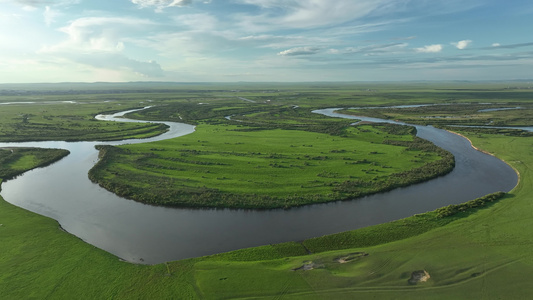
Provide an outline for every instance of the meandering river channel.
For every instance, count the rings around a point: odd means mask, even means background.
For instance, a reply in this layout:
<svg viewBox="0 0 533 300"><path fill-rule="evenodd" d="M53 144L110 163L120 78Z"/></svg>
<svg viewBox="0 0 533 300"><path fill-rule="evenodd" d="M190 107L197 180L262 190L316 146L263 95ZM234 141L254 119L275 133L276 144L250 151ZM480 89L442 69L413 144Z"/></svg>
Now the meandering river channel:
<svg viewBox="0 0 533 300"><path fill-rule="evenodd" d="M474 150L466 139L454 134L431 127L417 125L418 135L453 153L456 160L456 167L451 173L427 182L354 200L282 210L261 211L225 209L191 209L156 207L121 198L90 182L87 175L90 168L96 163L98 154L94 147L98 144L110 144L141 143L177 137L194 132L194 127L190 125L164 122L171 126L169 131L155 138L114 142L46 142L0 143L0 147L40 147L69 149L71 154L53 165L30 171L12 180L3 183L1 194L6 201L31 211L56 219L64 229L87 242L130 262L152 264L218 253L242 248L304 239L363 227L402 218L452 204L458 204L497 191L510 191L517 183L517 175L511 167L494 157ZM334 108L315 112L338 117L358 119L364 118L335 114ZM97 116L102 120L112 120L127 112L110 116ZM370 121L390 121L368 118L363 119Z"/></svg>

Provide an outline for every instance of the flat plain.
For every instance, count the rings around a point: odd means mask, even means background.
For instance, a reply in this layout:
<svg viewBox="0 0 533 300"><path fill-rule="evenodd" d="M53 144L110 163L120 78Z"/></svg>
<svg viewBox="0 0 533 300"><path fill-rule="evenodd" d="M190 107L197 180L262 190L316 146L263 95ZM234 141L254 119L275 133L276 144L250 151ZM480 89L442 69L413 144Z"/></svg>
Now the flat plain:
<svg viewBox="0 0 533 300"><path fill-rule="evenodd" d="M264 246L215 255L150 266L129 264L60 230L56 221L29 212L5 202L0 202L0 267L0 293L5 299L44 298L60 299L75 295L79 298L153 299L158 298L201 299L258 299L262 298L313 299L335 298L340 299L366 298L393 299L525 299L533 292L527 279L533 270L533 256L531 252L533 220L531 198L533 157L531 134L515 130L453 127L453 129L468 137L475 146L504 160L520 173L520 181L517 187L500 199L444 217L435 211L384 224L304 241ZM205 123L204 113L185 108L171 113L168 118L197 124L199 135L222 126L232 129L244 122L261 122L261 131L292 130L310 116L310 110L328 107L386 106L412 104L445 104L439 110L416 111L417 118L427 123L439 119L438 126L448 125L446 116L469 120L476 125L487 124L530 126L533 91L523 82L489 84L457 83L427 84L349 84L283 85L267 84L244 87L233 85L168 88L163 92L141 92L136 89L129 94L102 93L78 96L96 98L105 101L116 97L113 109L100 110L99 106L84 112L65 109L71 114L79 113L87 119L100 112L141 107L146 98L158 106L199 107L198 103L228 102L223 115L211 115ZM335 126L315 116L310 123L327 123L332 126L312 126L304 132L316 140L317 135L336 133L347 125L341 121ZM21 171L38 165L35 154L30 153L11 164L2 164L3 168ZM397 119L415 119L410 111L396 110L392 116L388 107L381 110L358 110L362 114L381 114ZM252 114L249 109L256 105L277 106L282 113L277 115L260 108ZM424 270L429 276L424 283L411 279L413 272ZM162 116L160 112L148 110L135 116L148 119ZM283 112L294 110L294 106L307 112L284 119ZM372 127L363 127L367 140L372 132L383 135ZM181 144L207 140L193 135ZM342 150L349 145L338 144L325 155L333 156L332 150ZM76 95L46 95L47 100ZM480 112L479 105L484 109L521 108ZM160 149L160 145L142 145L146 149ZM240 114L241 118L228 120L224 116ZM234 102L240 97L256 102ZM37 105L43 118L49 113ZM213 149L204 142L202 150ZM93 121L71 120L76 124ZM20 106L23 115L25 109L34 106ZM257 131L242 131L247 135ZM223 146L225 142L218 141L217 146ZM324 148L315 151L326 152Z"/></svg>

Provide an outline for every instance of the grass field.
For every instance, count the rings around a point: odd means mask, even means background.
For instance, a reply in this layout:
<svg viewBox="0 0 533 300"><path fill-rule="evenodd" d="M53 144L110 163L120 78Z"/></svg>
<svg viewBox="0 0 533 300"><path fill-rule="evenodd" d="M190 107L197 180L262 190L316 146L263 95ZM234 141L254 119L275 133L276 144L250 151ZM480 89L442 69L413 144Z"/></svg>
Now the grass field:
<svg viewBox="0 0 533 300"><path fill-rule="evenodd" d="M110 102L100 101L96 103L87 100L74 103L61 101L47 101L55 98L48 96L31 104L12 102L0 106L0 141L5 142L34 141L62 140L67 141L104 140L119 140L129 138L143 138L158 135L166 130L166 125L151 123L143 123L102 122L95 120L94 115L103 112L112 112L142 107L138 101L123 102L117 101ZM9 98L1 100L9 102Z"/></svg>
<svg viewBox="0 0 533 300"><path fill-rule="evenodd" d="M308 299L529 299L533 289L528 277L533 273L533 231L533 147L533 137L526 135L462 131L477 147L505 160L520 173L519 185L500 200L484 207L442 218L432 212L389 223L310 240L240 250L232 252L150 266L129 264L61 230L56 221L34 214L0 200L0 294L2 299ZM502 84L456 85L424 85L407 88L397 85L367 85L356 90L350 85L333 88L320 84L306 85L298 95L288 85L267 95L263 92L268 85L258 85L256 91L240 92L240 96L254 100L272 98L274 103L276 93L282 98L301 96L290 101L302 106L314 101L322 107L330 107L334 104L356 106L358 99L367 104L377 101L380 105L403 104L409 99L414 103L452 102L493 101L505 104L512 102L529 103L532 95L528 90L509 88L509 83ZM0 164L3 174L37 166L34 152ZM209 85L190 92L184 101L207 98L207 94L235 94L228 91L209 92ZM411 272L424 270L431 276L426 283L409 284ZM169 92L153 98L162 104L172 102ZM293 123L293 118L284 123Z"/></svg>
<svg viewBox="0 0 533 300"><path fill-rule="evenodd" d="M406 228L425 228L411 237L386 243L389 237L377 238L378 245L353 247L348 243L344 249L335 250L336 245L316 239L305 241L306 249L299 242L248 249L207 257L180 261L154 266L134 265L124 262L60 230L56 222L15 207L2 201L0 207L1 268L0 291L4 299L42 298L59 299L73 297L84 299L104 298L127 299L135 298L142 299L168 298L187 299L285 298L296 299L351 299L355 297L365 299L526 299L533 289L526 279L533 270L533 256L531 252L533 218L531 201L533 152L531 154L531 138L487 135L473 138L475 145L505 159L522 174L520 184L508 196L496 203L472 213L463 213L447 219L436 218L434 214L419 215L407 219L354 231L346 234L377 237L382 233L409 232ZM411 272L424 269L432 276L428 282L414 285L408 283ZM337 263L337 258L347 258L349 263ZM297 269L306 265L309 270ZM308 249L314 253L306 255Z"/></svg>
<svg viewBox="0 0 533 300"><path fill-rule="evenodd" d="M363 125L344 129L342 136L298 130L250 130L246 127L231 125L209 125L203 124L198 126L193 134L175 139L146 144L129 145L120 147L102 147L102 158L90 173L90 178L106 188L120 195L146 203L183 206L256 208L276 208L347 199L407 185L441 175L451 170L453 166L451 155L415 137L412 128L392 125Z"/></svg>
<svg viewBox="0 0 533 300"><path fill-rule="evenodd" d="M442 105L402 108L359 109L347 109L342 111L345 113L359 115L366 115L379 118L399 120L410 124L437 125L445 124L468 125L515 126L527 126L533 118L533 104L520 102L511 102L503 104L484 104L480 103L456 105Z"/></svg>
<svg viewBox="0 0 533 300"><path fill-rule="evenodd" d="M69 151L60 149L47 149L42 151L37 149L29 148L12 148L4 149L0 148L0 178L4 180L6 179L10 179L28 170L39 167L43 167L69 154Z"/></svg>

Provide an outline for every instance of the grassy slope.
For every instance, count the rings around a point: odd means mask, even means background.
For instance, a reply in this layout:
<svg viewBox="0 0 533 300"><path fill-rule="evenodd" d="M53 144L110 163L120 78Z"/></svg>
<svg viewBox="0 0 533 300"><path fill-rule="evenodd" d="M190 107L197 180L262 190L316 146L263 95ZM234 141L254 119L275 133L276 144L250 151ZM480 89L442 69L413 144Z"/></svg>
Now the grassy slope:
<svg viewBox="0 0 533 300"><path fill-rule="evenodd" d="M372 247L325 252L303 256L283 257L287 254L302 254L302 248L296 243L242 250L232 253L203 258L173 262L167 265L141 266L120 262L117 258L59 230L55 221L23 210L1 201L0 206L0 275L0 293L3 299L40 298L137 298L141 299L170 298L186 299L199 298L213 299L230 298L281 298L322 299L326 298L345 299L361 298L422 299L526 299L533 290L528 277L533 271L533 257L531 250L533 221L531 196L533 155L530 138L491 136L491 139L473 138L475 145L494 153L512 164L521 174L521 184L506 198L488 208L444 226L411 238ZM426 269L432 275L429 282L415 286L406 284L410 271ZM363 251L370 254L347 264L334 263L333 259L355 251ZM313 261L324 267L309 271L291 271L305 261ZM403 227L401 220L397 226Z"/></svg>

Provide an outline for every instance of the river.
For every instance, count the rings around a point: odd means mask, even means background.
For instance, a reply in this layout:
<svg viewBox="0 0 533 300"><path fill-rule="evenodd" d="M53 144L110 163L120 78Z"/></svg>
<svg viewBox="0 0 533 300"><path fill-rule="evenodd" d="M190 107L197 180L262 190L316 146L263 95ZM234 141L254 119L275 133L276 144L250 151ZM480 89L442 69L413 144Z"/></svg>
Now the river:
<svg viewBox="0 0 533 300"><path fill-rule="evenodd" d="M510 191L517 183L517 174L505 163L494 157L474 150L466 139L446 131L426 126L417 126L418 135L453 153L456 160L456 167L447 175L419 184L349 201L307 206L285 210L280 209L263 211L227 209L192 209L156 207L121 198L90 182L86 173L96 163L98 153L93 147L98 144L111 144L140 143L171 138L191 133L195 130L192 125L164 122L170 126L169 132L154 138L116 142L48 142L0 143L0 147L40 147L68 149L72 154L47 167L33 170L2 184L1 196L7 201L20 207L57 220L64 229L91 244L133 263L153 264L256 246L304 239L368 226L402 218L448 205L461 203L497 191ZM334 116L357 119L361 118L334 113L335 108L315 112ZM97 116L101 120L113 120L112 116ZM369 121L384 121L370 118Z"/></svg>

